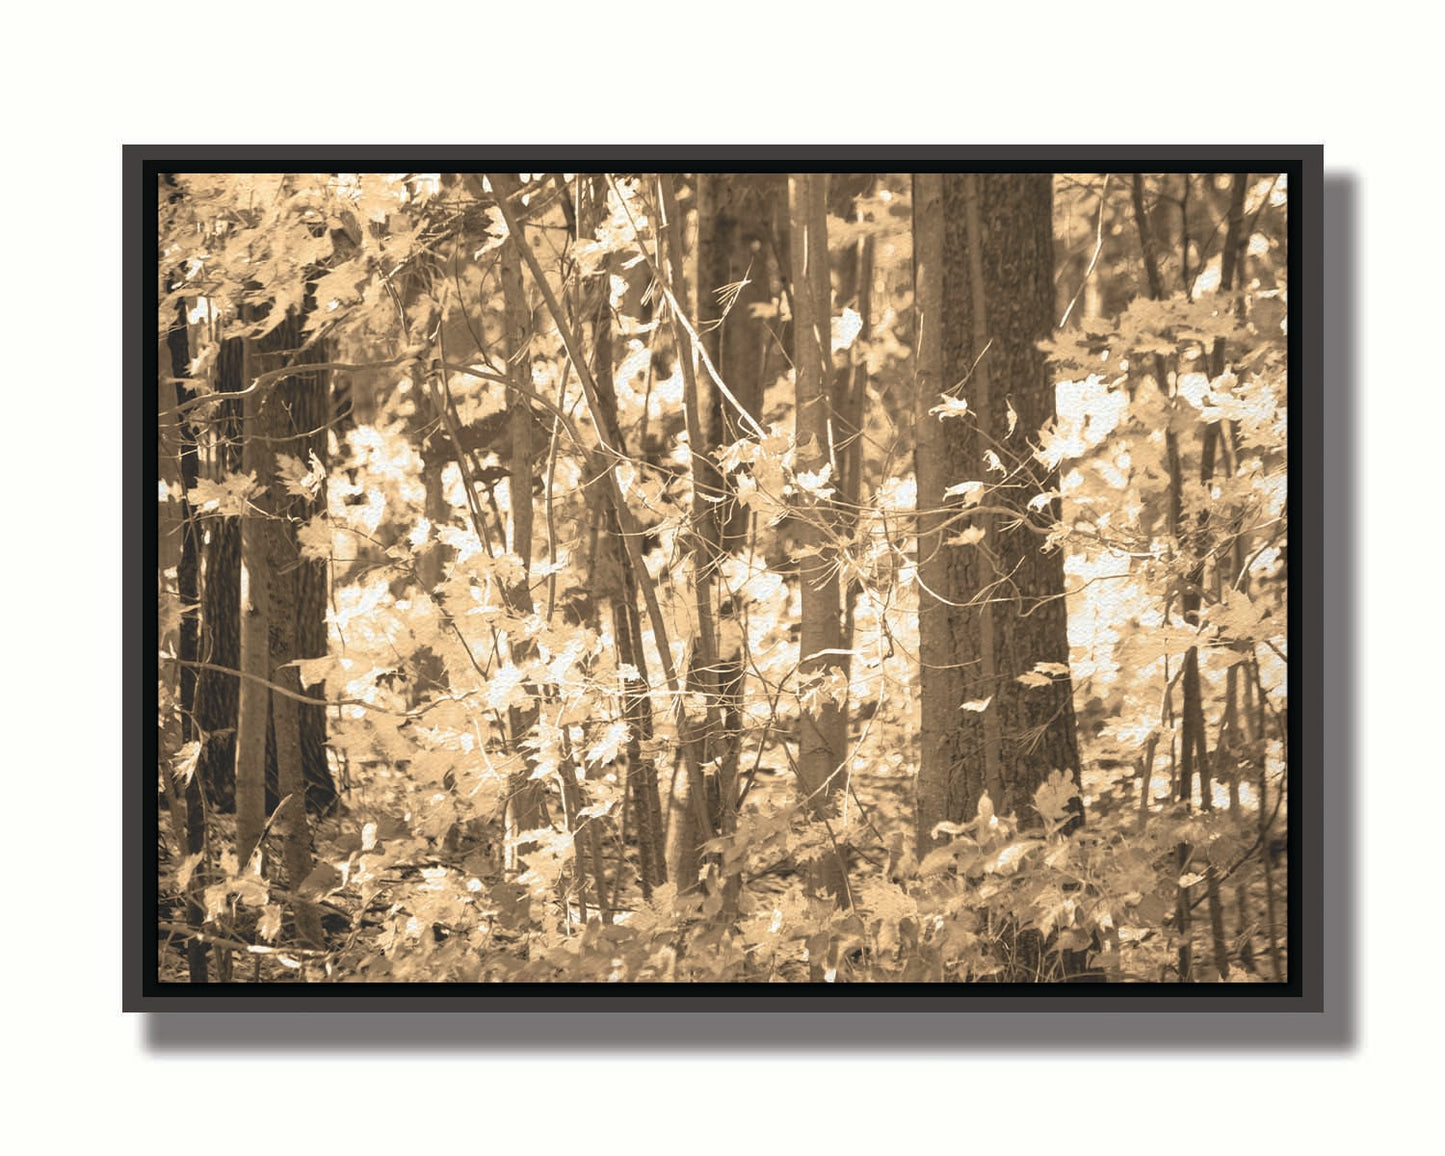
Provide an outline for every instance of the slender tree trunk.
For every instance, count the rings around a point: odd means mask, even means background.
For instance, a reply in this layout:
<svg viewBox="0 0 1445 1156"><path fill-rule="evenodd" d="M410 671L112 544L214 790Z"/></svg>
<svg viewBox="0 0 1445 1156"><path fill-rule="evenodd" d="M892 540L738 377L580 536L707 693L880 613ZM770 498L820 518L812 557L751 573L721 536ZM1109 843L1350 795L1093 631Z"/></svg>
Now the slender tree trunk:
<svg viewBox="0 0 1445 1156"><path fill-rule="evenodd" d="M723 729L727 712L721 700L721 688L732 673L720 664L713 591L720 557L720 530L715 510L723 493L721 476L711 456L714 445L701 417L698 354L683 319L673 315L674 336L684 378L684 413L689 442L689 459L693 493L691 513L692 580L697 627L693 657L688 676L689 689L703 699L703 715L698 730L683 739L694 743L704 772L704 800L710 829L726 835L736 828L736 783L723 756L730 739ZM685 310L689 309L683 250L683 219L670 173L659 176L660 199L663 211L668 273L674 297ZM676 816L678 832L675 879L695 878L701 832L694 818L697 805L683 805ZM685 779L679 784L681 798L691 793ZM735 893L735 879L728 890Z"/></svg>
<svg viewBox="0 0 1445 1156"><path fill-rule="evenodd" d="M534 611L529 584L533 523L531 484L533 461L531 403L509 390L508 411L511 524L510 533L512 548L523 562L524 580L505 589L509 611L518 618L526 618ZM510 369L528 381L530 365L528 338L531 320L522 278L520 247L526 243L523 236L509 236L503 244L500 266L506 324L506 345ZM513 870L534 845L516 843L519 833L541 828L547 822L543 785L530 778L536 759L528 757L525 768L512 776L506 813L508 864ZM509 709L509 722L514 750L522 751L521 743L536 722L537 707L533 696L526 707ZM519 635L512 640L512 661L520 666L535 654L535 646ZM520 185L513 173L494 177L498 197L510 196Z"/></svg>
<svg viewBox="0 0 1445 1156"><path fill-rule="evenodd" d="M301 704L286 695L272 694L271 712L277 773L278 804L287 809L277 822L283 845L284 880L293 895L292 912L302 938L313 945L321 942L320 926L316 911L294 896L312 868L310 834L306 803L306 780L301 739ZM295 555L288 542L282 521L269 521L270 569L267 585L270 598L268 618L270 629L269 680L300 694L302 690L296 667L287 665L299 657L296 630L298 579ZM268 423L279 435L281 423Z"/></svg>
<svg viewBox="0 0 1445 1156"><path fill-rule="evenodd" d="M199 466L195 430L189 421L180 417L176 426L180 486L179 513L180 552L177 564L177 598L182 611L177 654L180 661L178 684L182 743L196 741L197 671L192 665L199 657L199 536L197 523L185 495L199 480ZM186 917L193 934L187 944L188 973L191 983L207 983L209 945L199 934L205 922L204 890L208 876L206 822L201 773L195 769L182 788L184 827L183 852L189 858L197 860L186 889ZM189 357L188 327L183 304L167 337L171 375L178 379L188 375ZM187 401L192 392L178 384L171 388L172 405Z"/></svg>
<svg viewBox="0 0 1445 1156"><path fill-rule="evenodd" d="M837 293L840 304L854 308L859 315L861 328L834 370L832 393L836 407L839 468L839 496L841 530L851 540L857 532L863 492L864 428L868 375L860 345L869 337L873 273L873 237L868 235L843 252L837 263ZM855 216L855 199L867 191L873 182L870 174L835 174L830 195L832 215L847 221ZM856 581L848 581L843 593L844 604L841 643L844 675L851 678L856 605L860 589Z"/></svg>
<svg viewBox="0 0 1445 1156"><path fill-rule="evenodd" d="M236 758L235 773L237 817L236 852L243 871L259 840L266 818L265 797L266 747L270 692L266 685L271 675L269 625L267 617L270 602L269 581L270 574L267 511L254 503L241 519L240 582L240 682L235 744ZM243 467L263 490L270 485L273 467L271 446L260 435L264 429L263 408L274 403L274 391L249 393L244 398L242 411L244 428ZM249 355L244 360L243 380L252 380Z"/></svg>
<svg viewBox="0 0 1445 1156"><path fill-rule="evenodd" d="M604 569L616 579L600 583L607 595L619 664L628 672L623 679L623 712L628 725L626 797L638 847L639 879L644 898L650 899L654 888L668 881L666 850L667 833L656 764L650 753L654 730L647 659L642 644L636 579L627 561L616 511L604 502L608 563ZM594 372L599 402L599 415L609 443L621 449L626 445L618 421L613 365L611 310L605 307L600 312L594 334Z"/></svg>
<svg viewBox="0 0 1445 1156"><path fill-rule="evenodd" d="M916 835L920 859L939 842L933 833L938 824L965 812L967 799L953 797L957 758L954 747L961 678L957 673L953 638L939 635L940 626L952 632L953 620L946 605L927 591L941 590L951 575L950 559L942 544L946 515L940 498L951 482L945 425L929 412L952 382L945 380L944 343L944 266L946 257L942 174L914 173L912 183L914 262L914 297L918 380L915 446L917 509L921 707L920 767L916 788Z"/></svg>
<svg viewBox="0 0 1445 1156"><path fill-rule="evenodd" d="M814 492L801 497L799 515L801 614L799 678L808 700L800 706L799 787L809 812L827 823L833 815L833 802L845 784L847 682L841 662L841 615L836 543L837 521L835 505L825 492L838 483L837 457L833 443L834 419L827 388L831 373L831 297L826 220L827 174L794 174L789 180L796 386L795 469L819 480ZM847 897L846 868L841 847L821 861L820 883L843 902Z"/></svg>

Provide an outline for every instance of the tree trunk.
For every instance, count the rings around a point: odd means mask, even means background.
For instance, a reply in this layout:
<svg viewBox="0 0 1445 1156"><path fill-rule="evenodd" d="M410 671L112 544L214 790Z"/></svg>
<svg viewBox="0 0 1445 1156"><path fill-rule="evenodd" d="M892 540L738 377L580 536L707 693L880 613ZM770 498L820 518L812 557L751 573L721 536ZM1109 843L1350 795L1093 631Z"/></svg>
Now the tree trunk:
<svg viewBox="0 0 1445 1156"><path fill-rule="evenodd" d="M240 568L241 530L239 518L209 516L203 521L199 658L211 667L197 672L196 715L201 748L197 771L210 806L221 812L235 808L235 737L239 692L235 671L240 664ZM222 401L211 423L208 478L218 481L241 468L241 400ZM219 393L238 393L243 387L244 340L222 340L216 367L216 388Z"/></svg>
<svg viewBox="0 0 1445 1156"><path fill-rule="evenodd" d="M844 536L851 540L857 532L863 492L864 438L868 368L859 346L869 337L872 293L874 244L872 236L866 236L842 252L837 263L837 293L840 306L854 309L859 316L861 328L834 368L832 391L837 416L835 435L838 445L840 524ZM834 174L830 194L830 213L844 221L855 218L855 200L870 189L873 178L868 174ZM860 589L858 582L848 581L843 591L843 621L841 641L844 674L851 679L856 607Z"/></svg>
<svg viewBox="0 0 1445 1156"><path fill-rule="evenodd" d="M625 790L625 815L630 817L638 853L639 882L644 898L651 900L653 889L668 881L667 830L657 768L651 750L654 734L649 669L643 645L636 576L628 563L617 511L605 500L600 503L603 520L601 558L594 562L595 593L608 603L619 665L631 672L623 678L623 713L628 726ZM593 369L599 404L597 416L605 431L607 442L625 453L626 445L618 420L613 345L613 313L604 297L595 322ZM607 202L605 184L595 192L599 208ZM604 276L621 276L611 265L604 267Z"/></svg>
<svg viewBox="0 0 1445 1156"><path fill-rule="evenodd" d="M327 507L324 479L312 497L303 497L273 485L272 500L281 520L275 524L276 567L272 576L286 596L276 612L286 614L285 624L272 623L288 638L288 651L274 660L277 666L292 659L325 657L329 644L326 615L329 574L326 561L302 559L296 529ZM324 371L281 379L275 386L277 402L273 450L291 456L311 470L319 463L323 480L328 459L327 429L331 414L329 374ZM307 811L324 815L336 801L337 789L328 764L326 708L316 705L294 702ZM263 370L294 364L325 362L326 350L318 344L304 350L304 313L291 315L257 343L258 352L272 355L259 367ZM279 784L279 766L268 756L267 782L268 810L288 791ZM294 672L272 680L300 691L299 679ZM272 752L278 750L273 709ZM308 297L305 309L313 307Z"/></svg>
<svg viewBox="0 0 1445 1156"><path fill-rule="evenodd" d="M275 467L276 455L284 453L312 469L312 457L324 462L324 438L327 386L321 373L279 380L262 398L259 427L247 431L260 437L247 436L248 460L259 462L258 481L269 475L269 492L264 502L266 517L269 654L266 665L268 682L301 696L303 690L295 660L325 655L324 606L317 602L317 563L301 559L295 528L316 508L313 500L291 492ZM295 894L313 867L308 809L324 810L334 798L324 744L324 710L272 689L270 693L270 738L267 751L266 811L271 813L285 800L286 809L275 822L282 845L282 876L292 895L292 914L302 940L315 945L323 940L317 911ZM291 316L255 344L260 372L298 361L321 359L319 351L297 352L302 339L300 318ZM315 720L308 712L320 713L321 741L314 735ZM319 643L315 635L318 623L323 633Z"/></svg>
<svg viewBox="0 0 1445 1156"><path fill-rule="evenodd" d="M526 572L530 573L533 520L531 480L533 458L530 402L513 392L508 393L508 409L511 524L509 528L512 550L517 553ZM530 380L530 360L527 344L531 318L524 288L519 247L527 242L523 236L508 236L502 247L500 271L503 292L508 363L524 382ZM506 815L508 865L513 869L519 868L521 856L530 852L535 844L518 844L517 834L541 828L547 820L542 783L530 780L535 757L527 759L525 768L511 777ZM521 752L521 743L536 722L535 687L529 687L529 706L508 710L513 749ZM528 577L506 588L505 593L510 614L522 620L534 612ZM512 642L512 660L518 667L535 655L534 645L518 636ZM512 174L499 175L495 193L500 197L510 196L520 184Z"/></svg>
<svg viewBox="0 0 1445 1156"><path fill-rule="evenodd" d="M720 747L716 626L711 592L718 560L720 534L712 500L721 495L721 478L711 458L712 443L702 424L698 379L699 359L681 311L696 316L689 300L684 263L683 217L670 173L657 178L662 219L659 228L667 278L677 307L670 310L675 348L683 378L683 404L692 494L689 543L696 632L687 677L687 690L702 701L702 718L688 718L688 730L679 740L692 745L696 761L704 770L704 791L696 798L689 777L680 777L674 787L672 799L673 822L669 839L669 871L685 890L697 880L702 858L700 851L704 830L729 831L722 801L729 786L720 782L714 758Z"/></svg>
<svg viewBox="0 0 1445 1156"><path fill-rule="evenodd" d="M268 613L270 606L269 580L270 574L268 513L256 498L241 519L239 612L240 630L239 665L240 679L235 741L236 849L238 863L243 872L260 838L266 817L265 786L270 691L267 686L271 672ZM243 468L263 490L270 485L273 468L271 444L260 436L265 426L265 408L278 404L273 391L247 393L242 410L244 427ZM253 379L249 356L244 359L243 381Z"/></svg>
<svg viewBox="0 0 1445 1156"><path fill-rule="evenodd" d="M845 783L847 681L842 672L840 594L836 557L837 516L828 489L837 485L837 458L832 440L833 412L827 388L831 375L831 299L826 220L827 174L796 174L789 178L796 390L795 462L797 471L818 480L814 492L799 496L801 612L799 681L804 688L804 701L800 704L799 787L808 811L826 823L833 817L833 803ZM842 848L834 846L834 854L823 856L816 881L844 902L848 889Z"/></svg>
<svg viewBox="0 0 1445 1156"><path fill-rule="evenodd" d="M710 360L740 406L756 420L762 413L770 333L762 313L772 301L772 238L774 219L786 197L786 181L775 174L699 174L697 329ZM715 692L719 715L716 756L729 810L735 808L741 756L746 678L744 668L741 608L725 588L719 595ZM746 552L751 542L752 516L737 499L734 479L719 477L724 499L716 508L718 554ZM710 381L699 381L699 391L708 398L707 449L728 445L749 433L736 410Z"/></svg>
<svg viewBox="0 0 1445 1156"><path fill-rule="evenodd" d="M770 254L774 215L786 192L780 177L770 174L704 174L699 176L698 331L711 361L735 398L756 420L761 414L770 335L765 320L754 313L772 303ZM748 433L734 409L710 382L699 383L708 398L710 446L727 445ZM730 497L722 504L720 517L722 550L732 553L747 546L750 512Z"/></svg>
<svg viewBox="0 0 1445 1156"><path fill-rule="evenodd" d="M185 495L197 483L199 466L195 429L190 422L180 417L176 424L179 480L182 492L178 503L180 546L177 568L177 600L182 612L176 651L180 664L178 680L181 738L183 744L196 740L197 670L192 664L199 658L199 528ZM187 944L188 975L192 983L208 982L208 943L198 935L205 921L204 890L208 875L205 809L200 772L193 770L182 789L184 825L183 852L189 858L199 858L186 887L186 920L193 933ZM185 308L183 304L167 337L171 376L178 378L188 375L189 345ZM169 390L170 404L182 404L191 396L190 391L178 383Z"/></svg>
<svg viewBox="0 0 1445 1156"><path fill-rule="evenodd" d="M1043 552L1039 527L1024 505L1036 494L1057 492L1058 479L1033 460L1028 439L1055 416L1053 389L1037 342L1051 334L1053 319L1051 177L1046 174L918 174L915 178L916 303L919 310L921 395L917 420L922 746L917 800L919 854L937 845L932 833L939 821L971 821L986 790L998 812L1033 822L1032 795L1055 769L1078 783L1079 765L1069 662L1062 554ZM930 414L942 395L969 403L964 417ZM969 502L1010 509L1010 518L960 515ZM1025 687L1018 678L1048 663L1049 684ZM966 481L983 488L949 500L944 491ZM973 544L948 544L968 528L984 536ZM1046 511L1057 517L1057 497Z"/></svg>

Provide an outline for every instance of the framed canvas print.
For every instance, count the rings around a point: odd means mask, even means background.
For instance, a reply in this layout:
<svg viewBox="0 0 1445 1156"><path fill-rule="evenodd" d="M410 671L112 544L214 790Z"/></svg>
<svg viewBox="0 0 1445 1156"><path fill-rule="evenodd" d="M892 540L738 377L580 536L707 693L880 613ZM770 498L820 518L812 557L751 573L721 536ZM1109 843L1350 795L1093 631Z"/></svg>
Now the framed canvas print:
<svg viewBox="0 0 1445 1156"><path fill-rule="evenodd" d="M127 1009L1064 1010L1320 1011L1322 1005L1319 687L1320 148L131 148L125 150L128 606L125 1001Z"/></svg>

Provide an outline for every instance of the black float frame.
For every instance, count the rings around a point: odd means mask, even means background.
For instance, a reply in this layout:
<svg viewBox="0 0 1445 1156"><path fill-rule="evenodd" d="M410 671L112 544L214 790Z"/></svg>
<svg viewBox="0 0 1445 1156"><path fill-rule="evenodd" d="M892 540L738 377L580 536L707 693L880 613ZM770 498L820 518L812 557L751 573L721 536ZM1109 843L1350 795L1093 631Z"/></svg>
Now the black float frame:
<svg viewBox="0 0 1445 1156"><path fill-rule="evenodd" d="M1325 870L1325 818L1351 795L1350 725L1338 721L1326 758L1326 719L1351 709L1348 674L1337 672L1326 703L1324 452L1329 408L1350 405L1353 285L1337 284L1330 311L1331 376L1325 377L1325 185L1322 146L480 146L131 146L123 148L123 607L123 1009L146 1012L830 1012L1317 1013L1305 1034L1316 1041L1343 1041L1353 1033L1353 916L1342 870ZM162 984L156 979L156 835L159 818L154 788L156 604L150 589L156 549L154 384L158 365L153 329L156 300L157 175L166 171L478 171L489 169L736 171L853 171L865 164L894 171L1266 171L1287 173L1290 289L1288 500L1292 563L1288 580L1290 662L1289 981L1283 984L991 985L495 984ZM1334 814L1330 825L1332 868L1353 862L1348 826ZM1332 909L1345 917L1325 942L1326 876L1336 885ZM1331 245L1348 250L1353 240L1352 220L1333 220ZM1352 186L1331 186L1334 208L1353 210ZM1349 634L1348 607L1333 605L1331 621ZM1299 1036L1298 1027L1266 1014L1280 1035ZM1342 252L1343 273L1352 272L1352 254ZM1347 572L1349 557L1330 560ZM1264 1039L1246 1027L1242 1038Z"/></svg>

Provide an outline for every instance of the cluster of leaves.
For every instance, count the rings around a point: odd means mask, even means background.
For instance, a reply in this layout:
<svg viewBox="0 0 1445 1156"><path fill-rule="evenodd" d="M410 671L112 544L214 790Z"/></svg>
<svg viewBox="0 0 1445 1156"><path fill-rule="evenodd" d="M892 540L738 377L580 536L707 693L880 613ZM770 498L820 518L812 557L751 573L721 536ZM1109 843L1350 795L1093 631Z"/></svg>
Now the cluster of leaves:
<svg viewBox="0 0 1445 1156"><path fill-rule="evenodd" d="M330 854L295 895L279 894L259 871L260 858L207 888L208 913L219 922L255 928L256 953L319 979L413 981L777 982L795 980L874 982L1031 980L1058 975L1063 952L1093 952L1093 974L1117 981L1156 978L1165 966L1169 936L1161 933L1177 898L1159 870L1182 833L1215 852L1242 854L1232 831L1218 816L1160 813L1140 832L1105 822L1085 836L1064 834L1074 788L1058 774L1035 794L1035 807L1050 819L1045 829L1020 829L1015 818L996 816L986 796L970 824L945 826L952 840L917 863L896 839L886 869L859 872L849 908L810 894L798 874L769 886L765 863L824 853L817 836L795 806L771 806L755 812L720 846L722 865L701 890L682 895L672 882L608 920L587 919L566 899L572 838L563 831L533 832L536 845L522 877L503 878L491 823L454 824L440 840L421 835L403 818L385 816L330 836ZM344 943L325 952L281 944L283 904L299 900L347 919ZM730 912L724 882L736 874L749 881Z"/></svg>

